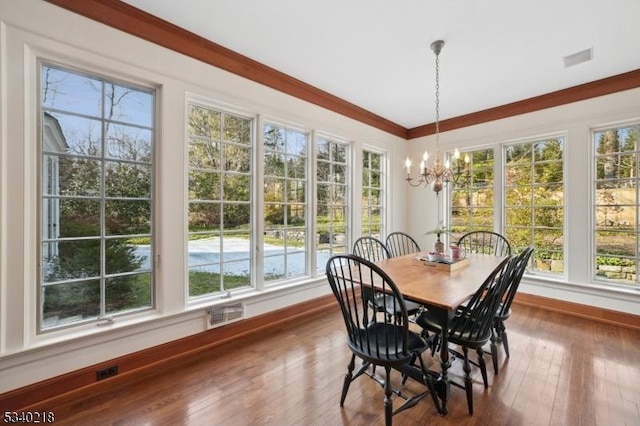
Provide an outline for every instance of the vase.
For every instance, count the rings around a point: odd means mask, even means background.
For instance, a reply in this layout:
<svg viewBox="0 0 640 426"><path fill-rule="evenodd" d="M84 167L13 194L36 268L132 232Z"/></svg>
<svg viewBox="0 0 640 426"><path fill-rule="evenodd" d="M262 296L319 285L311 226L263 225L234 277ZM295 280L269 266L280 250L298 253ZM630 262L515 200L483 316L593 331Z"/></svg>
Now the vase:
<svg viewBox="0 0 640 426"><path fill-rule="evenodd" d="M444 244L440 239L440 235L437 236L437 240L434 244L434 251L437 253L444 253Z"/></svg>

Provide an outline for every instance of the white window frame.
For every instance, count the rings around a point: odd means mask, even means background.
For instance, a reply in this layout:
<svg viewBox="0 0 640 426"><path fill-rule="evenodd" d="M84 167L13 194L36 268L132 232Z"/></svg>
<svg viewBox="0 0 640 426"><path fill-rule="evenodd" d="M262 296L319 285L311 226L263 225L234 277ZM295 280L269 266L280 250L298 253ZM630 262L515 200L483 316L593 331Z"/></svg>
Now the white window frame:
<svg viewBox="0 0 640 426"><path fill-rule="evenodd" d="M264 158L266 158L265 140L264 133L267 126L284 130L286 135L287 131L299 133L306 135L305 159L305 175L304 184L305 200L303 204L305 210L304 219L304 228L305 237L303 249L288 252L286 248L283 254L284 260L284 276L266 280L264 272L266 258L280 256L280 254L271 256L266 255L263 250L264 246L264 237L269 231L265 225L264 210L267 204L264 198L265 191L261 190L262 196L256 210L256 220L260 222L260 234L257 243L260 254L258 276L262 283L258 288L274 287L291 282L303 280L312 276L313 272L312 252L313 254L312 233L313 227L311 223L315 216L313 210L313 184L315 180L311 175L314 165L313 159L314 133L313 129L275 118L262 116L259 121L258 138L260 156L256 164L260 171L259 175L261 180L256 186L263 189L267 178L272 177L266 175L264 165ZM303 253L305 260L305 269L304 273L293 275L288 275L288 258L292 255L298 255ZM289 203L286 199L286 192L284 205L286 207ZM284 176L283 178L288 182L291 178ZM302 157L296 154L296 158ZM289 227L283 231L287 231Z"/></svg>
<svg viewBox="0 0 640 426"><path fill-rule="evenodd" d="M314 132L313 145L313 169L311 173L313 180L313 218L312 223L314 239L312 246L313 256L312 268L316 276L325 274L325 264L317 264L318 254L318 247L319 241L315 241L319 237L317 221L318 205L318 201L317 190L319 181L318 178L318 162L323 161L333 165L341 165L331 158L328 160L319 160L317 154L318 140L321 139L326 141L330 144L343 146L345 150L345 161L343 165L345 166L345 203L344 207L345 217L344 247L344 252L338 249L342 246L334 244L331 239L334 235L330 232L329 251L330 255L341 253L347 253L351 251L350 243L353 226L351 202L353 190L352 172L354 159L352 154L353 148L353 144L343 139L324 133L318 132ZM334 247L338 248L336 251Z"/></svg>
<svg viewBox="0 0 640 426"><path fill-rule="evenodd" d="M501 184L502 174L499 166L502 146L499 144L493 144L477 147L473 147L465 148L460 151L460 158L456 160L453 153L449 152L448 157L454 174L458 172L458 165L464 174L464 156L467 154L482 151L493 151L493 164L492 168L493 178L493 206L492 226L491 231L501 232L501 221L502 217L498 202L502 198L500 189L503 185ZM448 183L446 192L446 205L447 210L444 216L446 219L446 226L449 228L456 226L453 222L452 215L452 208L454 185L453 183ZM455 235L459 237L468 232L483 229L483 227L476 226L465 229L464 231ZM474 172L472 157L470 160L470 174L472 177Z"/></svg>
<svg viewBox="0 0 640 426"><path fill-rule="evenodd" d="M188 110L192 106L213 111L218 113L243 119L250 121L250 128L251 134L249 147L251 151L250 160L249 182L251 187L249 191L250 221L248 232L249 236L249 250L247 259L249 264L250 285L228 290L207 293L199 295L190 296L190 280L189 275L190 267L188 257L185 263L186 272L185 289L187 304L194 304L212 299L227 298L232 294L250 292L256 289L259 280L255 265L257 256L256 249L256 210L256 182L255 175L257 154L256 153L257 139L256 132L258 119L255 114L193 94L188 94L185 104L185 162L187 171L185 175L185 186L186 190L185 209L186 218L185 223L185 235L187 239L185 249L188 256L188 242L190 234L188 217L190 200L188 195L189 189L189 159L190 135L188 131ZM221 232L219 240L222 248L224 244L224 232ZM221 256L219 264L222 269L225 262ZM221 135L220 142L221 146L226 144ZM224 200L220 199L220 203L224 203ZM221 271L221 280L223 275Z"/></svg>
<svg viewBox="0 0 640 426"><path fill-rule="evenodd" d="M385 241L389 222L388 213L388 189L389 185L388 178L388 170L389 154L385 151L369 146L363 146L362 153L358 166L362 168L360 169L361 179L361 191L364 195L364 190L377 189L373 187L365 186L364 173L365 169L364 164L364 159L367 152L380 156L380 188L380 202L379 206L381 210L380 219L380 228L379 239ZM364 215L365 205L360 205L360 227L359 234L364 235L374 235L363 231L365 230ZM369 219L369 213L365 216ZM370 221L367 229L370 229Z"/></svg>
<svg viewBox="0 0 640 426"><path fill-rule="evenodd" d="M597 272L597 247L596 238L598 222L597 207L597 186L598 182L597 171L597 163L599 155L596 150L596 133L617 130L623 128L635 128L639 140L636 143L635 151L626 151L629 153L635 153L636 157L636 176L635 191L636 203L635 207L636 235L636 246L640 248L640 177L637 175L640 170L640 120L635 120L628 122L616 123L594 127L589 130L591 167L589 175L590 176L591 224L590 251L590 278L593 283L611 288L626 289L637 289L640 282L640 277L638 274L638 266L640 266L640 253L636 252L635 265L636 271L636 282L602 278Z"/></svg>
<svg viewBox="0 0 640 426"><path fill-rule="evenodd" d="M560 139L562 143L562 171L563 175L562 186L563 202L562 206L563 212L563 220L562 229L563 235L567 235L567 207L565 203L567 186L567 145L568 135L564 132L539 135L510 141L499 145L501 150L500 173L501 196L500 203L501 207L500 211L501 217L500 225L503 235L507 236L506 221L507 198L506 171L507 167L506 152L508 148L517 145L530 144L534 144L552 139ZM559 280L566 281L568 273L568 261L567 250L568 244L566 240L562 245L563 259L563 270L561 274L548 272L535 268L536 251L532 260L534 267L527 270L527 273L534 274L540 277L545 277L554 280ZM512 247L512 250L518 250L518 247ZM535 245L532 240L529 244Z"/></svg>
<svg viewBox="0 0 640 426"><path fill-rule="evenodd" d="M67 333L71 330L77 331L85 329L96 323L112 323L117 318L136 318L142 315L147 315L156 309L157 281L155 263L155 248L157 243L156 202L156 183L159 121L158 117L159 89L149 84L138 81L129 77L123 77L114 72L97 71L72 61L55 59L52 55L44 54L32 57L35 69L33 89L35 93L38 125L38 129L46 128L42 118L44 112L41 100L41 72L46 65L80 75L85 75L105 82L134 87L139 90L153 93L151 135L150 176L150 216L151 226L148 234L151 241L149 256L150 294L150 305L133 309L111 313L105 313L105 283L101 284L100 301L101 315L45 328L43 314L43 290L44 280L42 268L38 268L36 272L38 287L35 297L37 309L35 309L35 329L36 335ZM37 173L39 177L37 187L37 199L35 215L39 218L36 235L37 243L35 252L37 257L43 264L43 234L44 218L42 213L45 194L43 186L44 179L43 173L50 171L43 163L44 147L41 133L36 137L38 162ZM103 255L105 242L110 238L105 236L105 214L104 209L100 214L101 243ZM102 271L97 279L102 282L107 279L104 270L105 257L101 257ZM108 161L123 162L123 160L105 159L104 152L101 157L96 157L102 164ZM99 200L104 201L113 197L105 197L104 188ZM66 282L75 282L79 279L71 279ZM104 124L104 116L100 122Z"/></svg>

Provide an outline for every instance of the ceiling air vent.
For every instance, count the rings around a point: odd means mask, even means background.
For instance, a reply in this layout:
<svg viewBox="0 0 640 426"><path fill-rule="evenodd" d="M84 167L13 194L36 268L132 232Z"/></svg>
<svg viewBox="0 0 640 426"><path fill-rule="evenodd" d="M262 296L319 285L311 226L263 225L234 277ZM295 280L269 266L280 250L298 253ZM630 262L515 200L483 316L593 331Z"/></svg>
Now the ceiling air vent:
<svg viewBox="0 0 640 426"><path fill-rule="evenodd" d="M564 57L564 63L565 67L569 67L585 62L590 61L593 57L593 50L594 49L590 48Z"/></svg>
<svg viewBox="0 0 640 426"><path fill-rule="evenodd" d="M239 320L244 319L244 305L239 302L238 303L211 307L207 309L207 329L213 328Z"/></svg>

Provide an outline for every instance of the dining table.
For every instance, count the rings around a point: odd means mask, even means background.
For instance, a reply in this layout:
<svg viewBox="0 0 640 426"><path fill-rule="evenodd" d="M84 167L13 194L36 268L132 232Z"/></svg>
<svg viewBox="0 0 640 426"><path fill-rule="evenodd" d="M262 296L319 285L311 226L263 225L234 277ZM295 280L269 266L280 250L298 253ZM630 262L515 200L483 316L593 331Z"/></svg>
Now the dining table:
<svg viewBox="0 0 640 426"><path fill-rule="evenodd" d="M432 318L436 319L442 328L440 351L440 371L434 385L441 403L439 409L443 415L447 413L447 404L450 392L450 382L447 371L451 367L448 348L448 331L451 320L460 306L470 299L484 281L504 259L504 257L484 254L468 253L460 265L446 265L425 261L427 252L420 252L386 259L375 262L394 282L405 299L422 304L430 311Z"/></svg>

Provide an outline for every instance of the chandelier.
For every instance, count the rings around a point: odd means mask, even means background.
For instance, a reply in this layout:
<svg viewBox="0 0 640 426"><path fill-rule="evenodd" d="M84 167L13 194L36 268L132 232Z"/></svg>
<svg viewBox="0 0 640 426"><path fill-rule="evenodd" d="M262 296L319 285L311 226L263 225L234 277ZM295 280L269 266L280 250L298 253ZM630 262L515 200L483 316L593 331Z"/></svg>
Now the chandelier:
<svg viewBox="0 0 640 426"><path fill-rule="evenodd" d="M427 151L424 152L420 167L419 174L414 184L411 174L411 160L407 157L405 164L407 173L406 180L410 186L417 187L421 186L425 187L430 184L437 197L444 184L450 182L454 177L448 160L443 163L440 152L439 131L439 55L444 45L444 40L438 40L433 42L430 46L436 57L435 62L436 77L435 94L435 130L436 146L435 157L432 165L428 164L429 156ZM457 149L455 157L457 162L460 155Z"/></svg>

